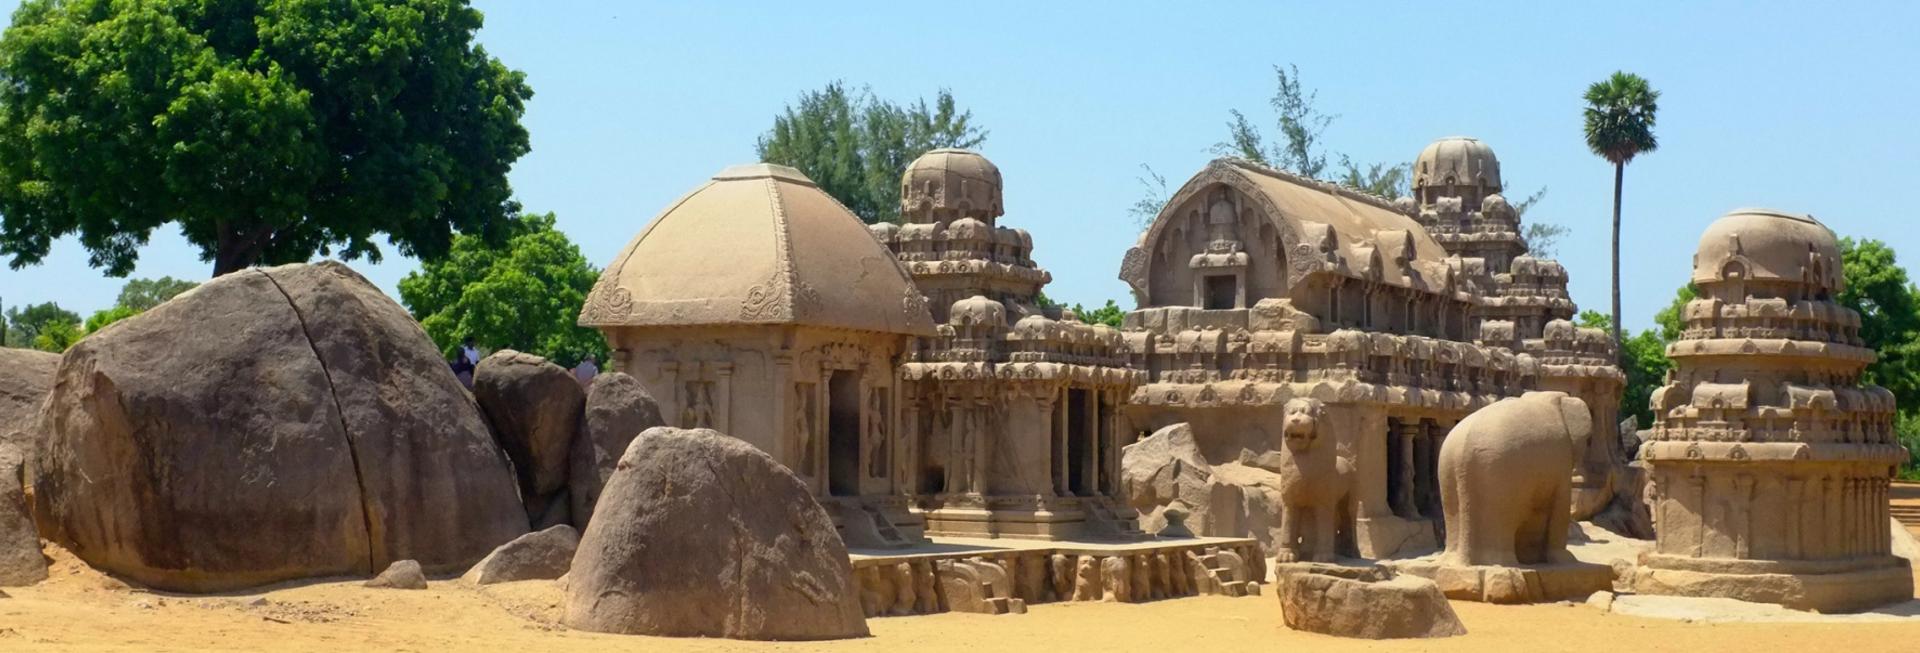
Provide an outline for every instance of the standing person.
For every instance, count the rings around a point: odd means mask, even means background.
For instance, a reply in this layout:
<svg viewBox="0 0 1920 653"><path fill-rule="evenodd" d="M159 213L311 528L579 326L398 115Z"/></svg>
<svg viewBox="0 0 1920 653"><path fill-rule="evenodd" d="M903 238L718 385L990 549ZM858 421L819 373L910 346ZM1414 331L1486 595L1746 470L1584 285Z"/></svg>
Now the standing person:
<svg viewBox="0 0 1920 653"><path fill-rule="evenodd" d="M474 366L463 351L450 357L449 362L451 368L456 377L467 389L471 390L473 386L473 376Z"/></svg>
<svg viewBox="0 0 1920 653"><path fill-rule="evenodd" d="M596 361L596 357L588 352L573 370L574 375L583 388L588 388L599 372Z"/></svg>
<svg viewBox="0 0 1920 653"><path fill-rule="evenodd" d="M461 357L465 359L470 368L475 367L480 363L482 356L475 343L473 336L468 336L463 341L461 352Z"/></svg>

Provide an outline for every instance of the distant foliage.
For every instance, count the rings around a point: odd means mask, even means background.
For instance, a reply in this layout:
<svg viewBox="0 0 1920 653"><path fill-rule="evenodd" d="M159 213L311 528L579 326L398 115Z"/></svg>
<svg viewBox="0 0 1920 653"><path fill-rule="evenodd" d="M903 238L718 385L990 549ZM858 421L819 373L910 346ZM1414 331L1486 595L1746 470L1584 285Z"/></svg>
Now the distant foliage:
<svg viewBox="0 0 1920 653"><path fill-rule="evenodd" d="M82 338L84 334L79 326L73 323L64 321L49 322L41 328L33 339L33 348L46 352L61 353L65 351Z"/></svg>
<svg viewBox="0 0 1920 653"><path fill-rule="evenodd" d="M940 148L977 148L986 140L987 132L972 123L971 112L959 110L950 92L942 89L930 106L924 98L908 106L878 99L867 89L852 93L838 80L817 91L806 91L774 119L774 127L757 140L757 153L762 161L797 168L866 223L899 222L900 181L907 165L927 151Z"/></svg>
<svg viewBox="0 0 1920 653"><path fill-rule="evenodd" d="M136 312L146 311L180 294L197 287L197 283L165 276L158 279L137 278L128 280L117 297L116 306L128 308Z"/></svg>
<svg viewBox="0 0 1920 653"><path fill-rule="evenodd" d="M607 360L607 345L599 331L577 325L577 319L599 273L564 234L555 229L554 214L528 214L514 221L513 234L502 247L491 247L479 236L457 236L446 259L422 263L421 270L408 274L399 284L401 299L440 349L451 355L468 336L488 351L507 348L540 355L570 368L586 353Z"/></svg>
<svg viewBox="0 0 1920 653"><path fill-rule="evenodd" d="M1121 328L1127 312L1119 307L1115 300L1108 299L1104 306L1089 311L1079 304L1075 304L1072 309L1080 322L1090 324L1108 326L1117 329Z"/></svg>
<svg viewBox="0 0 1920 653"><path fill-rule="evenodd" d="M109 325L139 314L144 311L124 305L119 305L112 308L101 310L88 317L84 324L84 331L88 334L95 333Z"/></svg>
<svg viewBox="0 0 1920 653"><path fill-rule="evenodd" d="M7 346L20 347L36 347L36 338L42 330L53 324L63 324L78 328L81 322L81 315L63 308L53 301L19 307L6 308L6 322L8 330L6 340Z"/></svg>

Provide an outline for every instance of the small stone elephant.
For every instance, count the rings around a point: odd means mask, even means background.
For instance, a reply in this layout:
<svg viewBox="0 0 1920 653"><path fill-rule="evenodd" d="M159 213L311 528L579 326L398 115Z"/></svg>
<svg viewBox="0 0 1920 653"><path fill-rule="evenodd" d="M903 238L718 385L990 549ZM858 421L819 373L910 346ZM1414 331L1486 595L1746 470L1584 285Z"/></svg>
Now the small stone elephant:
<svg viewBox="0 0 1920 653"><path fill-rule="evenodd" d="M1541 564L1573 561L1566 547L1570 514L1572 470L1592 431L1592 419L1584 401L1561 392L1527 392L1521 397L1504 399L1466 417L1452 430L1439 448L1438 477L1446 529L1446 544L1442 563L1456 566Z"/></svg>
<svg viewBox="0 0 1920 653"><path fill-rule="evenodd" d="M1338 533L1347 526L1342 523L1351 512L1348 508L1352 495L1354 468L1351 461L1340 457L1332 443L1321 443L1319 429L1324 406L1318 399L1292 398L1284 404L1283 445L1279 452L1281 520L1280 541L1276 543L1276 559L1280 562L1310 561L1331 563L1337 556Z"/></svg>

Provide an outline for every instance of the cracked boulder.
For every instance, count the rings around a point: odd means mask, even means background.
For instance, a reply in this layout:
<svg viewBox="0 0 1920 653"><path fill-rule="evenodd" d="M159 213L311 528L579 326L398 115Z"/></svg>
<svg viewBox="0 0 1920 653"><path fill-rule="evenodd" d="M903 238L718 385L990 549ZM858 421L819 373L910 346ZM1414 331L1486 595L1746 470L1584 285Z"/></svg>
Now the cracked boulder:
<svg viewBox="0 0 1920 653"><path fill-rule="evenodd" d="M0 450L11 450L24 461L37 441L39 411L42 403L49 392L60 355L33 350L0 347Z"/></svg>
<svg viewBox="0 0 1920 653"><path fill-rule="evenodd" d="M336 262L234 272L78 343L62 358L44 416L44 438L34 464L34 513L43 536L61 544L92 566L159 589L192 592L222 591L305 577L372 574L399 560L417 560L428 573L457 572L528 529L511 468L488 431L477 407L408 313L359 275Z"/></svg>
<svg viewBox="0 0 1920 653"><path fill-rule="evenodd" d="M571 521L568 514L570 500L559 495L567 488L570 449L580 424L585 398L577 379L567 370L539 356L508 349L495 352L480 362L475 371L473 393L497 440L512 461L530 522L536 529Z"/></svg>
<svg viewBox="0 0 1920 653"><path fill-rule="evenodd" d="M579 545L567 582L563 621L579 630L625 634L765 640L816 640L861 637L868 633L847 552L829 517L797 476L753 445L709 429L649 428L633 441L621 457Z"/></svg>

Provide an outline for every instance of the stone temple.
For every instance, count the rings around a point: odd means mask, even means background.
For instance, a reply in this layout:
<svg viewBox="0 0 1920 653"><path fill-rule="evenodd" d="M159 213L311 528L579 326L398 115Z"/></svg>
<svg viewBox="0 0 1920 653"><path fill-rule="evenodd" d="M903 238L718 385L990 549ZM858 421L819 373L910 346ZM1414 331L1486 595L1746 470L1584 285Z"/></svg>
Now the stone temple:
<svg viewBox="0 0 1920 653"><path fill-rule="evenodd" d="M1562 389L1590 400L1596 423L1615 423L1620 380L1610 339L1596 329L1574 329L1565 272L1556 262L1529 257L1515 211L1502 197L1499 166L1490 149L1473 139L1449 138L1427 147L1414 166L1414 198L1395 202L1234 159L1215 160L1180 188L1125 257L1120 273L1140 305L1126 320L1129 356L1149 378L1130 400L1129 415L1141 433L1185 422L1204 463L1229 482L1210 489L1211 510L1189 505L1196 534L1280 537L1277 511L1258 509L1260 487L1277 485L1278 470L1265 456L1280 449L1285 408L1291 398L1319 401L1322 428L1335 435L1339 457L1354 468L1351 501L1340 506L1341 554L1376 558L1435 547L1442 529L1435 471L1440 442L1458 420L1495 401L1535 389ZM1151 531L1168 506L1137 506ZM1617 445L1600 443L1591 454L1602 469ZM1611 428L1592 439L1613 439Z"/></svg>
<svg viewBox="0 0 1920 653"><path fill-rule="evenodd" d="M1644 560L1634 584L1638 592L1736 598L1822 611L1854 610L1912 598L1913 581L1908 562L1890 554L1889 483L1893 470L1908 457L1893 435L1894 399L1887 389L1861 382L1861 373L1876 357L1861 341L1859 315L1834 301L1845 281L1834 234L1810 216L1747 208L1718 219L1701 236L1691 278L1700 295L1685 306L1685 332L1667 351L1677 366L1651 399L1656 421L1639 457L1649 465L1657 494L1653 507L1657 549Z"/></svg>

